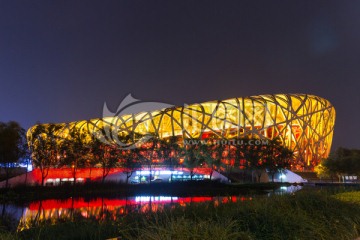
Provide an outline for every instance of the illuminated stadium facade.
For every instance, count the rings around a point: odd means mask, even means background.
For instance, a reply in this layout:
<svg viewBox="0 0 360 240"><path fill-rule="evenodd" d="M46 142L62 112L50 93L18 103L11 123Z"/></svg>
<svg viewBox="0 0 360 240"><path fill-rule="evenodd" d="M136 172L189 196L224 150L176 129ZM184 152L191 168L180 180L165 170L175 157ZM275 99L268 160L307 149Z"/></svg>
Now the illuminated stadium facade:
<svg viewBox="0 0 360 240"><path fill-rule="evenodd" d="M178 107L173 107L160 110L130 114L76 122L57 124L60 128L57 133L59 138L67 138L69 129L76 128L86 135L91 134L106 126L111 130L110 135L114 132L124 135L135 133L143 135L150 134L163 139L176 135L180 140L187 139L201 139L208 138L229 139L245 137L252 137L270 139L279 138L283 144L294 152L295 158L291 169L298 170L311 169L318 164L320 160L327 157L330 151L332 141L335 119L335 110L328 100L313 95L301 94L277 94L275 95L263 95L194 104ZM27 136L30 143L34 140L33 134L36 125L28 130Z"/></svg>

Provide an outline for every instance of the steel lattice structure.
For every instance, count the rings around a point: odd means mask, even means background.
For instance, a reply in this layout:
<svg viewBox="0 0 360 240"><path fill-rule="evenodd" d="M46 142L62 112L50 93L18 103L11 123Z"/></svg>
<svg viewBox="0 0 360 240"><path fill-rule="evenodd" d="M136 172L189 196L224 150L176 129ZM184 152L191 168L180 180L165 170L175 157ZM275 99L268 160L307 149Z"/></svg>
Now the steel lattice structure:
<svg viewBox="0 0 360 240"><path fill-rule="evenodd" d="M69 129L76 127L85 133L90 134L105 126L115 129L117 133L128 134L132 132L143 134L151 134L163 138L178 136L183 139L202 139L210 136L225 139L239 138L247 136L254 137L262 137L270 139L279 137L284 145L294 151L297 161L293 164L294 169L312 168L317 165L322 158L326 158L330 151L335 120L335 109L327 100L317 96L304 94L277 94L273 95L263 95L194 104L178 107L174 107L153 111L105 118L59 124L62 128L58 133L58 137L66 137ZM32 142L33 126L28 132L28 140Z"/></svg>

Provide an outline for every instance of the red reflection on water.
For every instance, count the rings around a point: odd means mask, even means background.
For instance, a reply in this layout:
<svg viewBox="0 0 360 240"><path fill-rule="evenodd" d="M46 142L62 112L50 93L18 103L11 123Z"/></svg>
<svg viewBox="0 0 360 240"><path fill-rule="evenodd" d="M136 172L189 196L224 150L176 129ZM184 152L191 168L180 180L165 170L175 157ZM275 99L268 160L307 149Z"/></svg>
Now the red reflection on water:
<svg viewBox="0 0 360 240"><path fill-rule="evenodd" d="M190 197L148 196L140 196L136 197L130 197L126 199L116 199L100 198L89 200L82 198L75 199L71 198L64 200L52 199L34 202L31 203L25 212L17 228L21 230L29 228L38 221L46 220L50 220L54 223L60 220L72 220L74 215L80 216L84 218L93 218L97 220L110 219L115 220L120 216L122 216L136 212L141 213L155 212L164 210L166 206L173 208L177 206L185 207L190 204L208 202L216 206L233 202L252 200L251 197L230 196L226 197L208 197L204 196Z"/></svg>
<svg viewBox="0 0 360 240"><path fill-rule="evenodd" d="M174 203L178 203L181 205L185 203L196 203L213 201L219 197L163 197L161 196L157 197L141 196L139 197L133 197L126 199L105 199L99 198L88 201L83 198L71 199L71 198L64 200L52 199L35 202L30 203L29 210L36 210L41 209L45 210L50 209L68 209L72 208L74 209L86 207L88 208L99 207L105 207L111 211L114 207L120 207L132 205L143 205L148 203L161 204ZM236 202L236 197L230 197L232 202ZM225 197L222 200L224 204L229 200L224 201Z"/></svg>

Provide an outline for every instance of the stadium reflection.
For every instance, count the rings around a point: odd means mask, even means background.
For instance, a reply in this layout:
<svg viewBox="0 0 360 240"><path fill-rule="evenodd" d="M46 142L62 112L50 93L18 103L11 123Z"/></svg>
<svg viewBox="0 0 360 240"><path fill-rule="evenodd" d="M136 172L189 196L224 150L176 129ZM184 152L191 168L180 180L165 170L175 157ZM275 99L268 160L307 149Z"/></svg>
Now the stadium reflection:
<svg viewBox="0 0 360 240"><path fill-rule="evenodd" d="M280 194L291 194L301 189L301 186L288 186L277 190L268 194L261 195L217 196L190 196L186 197L166 196L140 196L116 198L91 198L93 199L81 198L53 199L43 200L29 203L26 207L22 208L18 207L18 214L11 214L13 217L18 216L16 222L18 223L17 230L21 231L43 223L55 224L59 222L70 221L75 221L83 219L89 219L98 221L109 220L115 220L130 214L155 212L167 209L183 208L190 205L194 206L205 203L210 204L216 207L222 204L234 203L237 202L250 201L254 198L263 197ZM15 207L9 205L5 207L9 211Z"/></svg>
<svg viewBox="0 0 360 240"><path fill-rule="evenodd" d="M113 199L109 198L97 198L93 199L77 198L78 199L71 198L63 200L53 199L39 201L30 203L28 207L25 210L19 222L18 230L28 229L35 224L42 222L48 222L55 223L59 221L75 220L82 218L89 218L98 220L111 219L116 220L116 218L132 213L141 213L161 211L165 208L185 207L189 205L198 204L208 202L217 206L221 204L225 204L231 202L235 202L252 200L252 197L248 196L238 196L216 197L201 196L185 197L163 196L134 196L136 197L120 198Z"/></svg>

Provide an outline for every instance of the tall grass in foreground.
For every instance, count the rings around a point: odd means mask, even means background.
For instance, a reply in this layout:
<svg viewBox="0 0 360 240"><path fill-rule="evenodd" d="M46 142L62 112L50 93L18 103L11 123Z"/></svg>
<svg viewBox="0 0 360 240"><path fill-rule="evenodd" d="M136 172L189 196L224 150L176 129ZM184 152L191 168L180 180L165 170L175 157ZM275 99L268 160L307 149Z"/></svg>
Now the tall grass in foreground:
<svg viewBox="0 0 360 240"><path fill-rule="evenodd" d="M191 205L184 208L180 207L166 209L162 212L148 213L135 213L125 216L119 216L115 219L105 219L99 222L91 219L78 219L73 222L58 222L54 225L47 223L42 223L22 232L13 235L9 238L9 233L0 234L4 239L103 239L117 237L124 239L212 239L218 240L225 239L320 239L354 239L360 235L360 205L340 200L324 191L319 192L302 192L295 195L275 196L267 198L259 198L251 201L223 204L216 206L212 203L206 203L198 205Z"/></svg>

